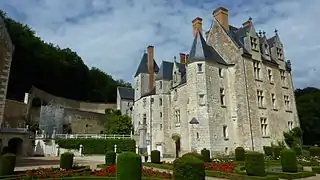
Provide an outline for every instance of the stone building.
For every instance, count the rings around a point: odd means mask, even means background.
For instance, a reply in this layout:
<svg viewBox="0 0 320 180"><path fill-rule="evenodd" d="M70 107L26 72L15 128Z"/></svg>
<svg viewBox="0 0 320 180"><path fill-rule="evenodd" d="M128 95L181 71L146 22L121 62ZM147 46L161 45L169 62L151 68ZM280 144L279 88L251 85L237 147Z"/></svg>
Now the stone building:
<svg viewBox="0 0 320 180"><path fill-rule="evenodd" d="M134 89L125 87L117 87L117 109L121 111L122 114L126 114L130 116L132 116L133 107L134 101Z"/></svg>
<svg viewBox="0 0 320 180"><path fill-rule="evenodd" d="M277 32L271 37L267 37L265 33L256 31L251 18L243 23L242 27L236 27L229 24L228 19L228 12L226 8L220 7L213 11L213 20L210 29L204 34L202 28L202 19L198 17L192 21L193 34L194 38L189 54L180 53L180 61L162 61L159 69L154 57L154 46L149 46L143 56L134 77L134 100L133 117L134 131L141 151L159 150L163 157L177 156L192 151L199 151L204 148L209 149L211 153L220 152L228 153L234 150L237 146L241 146L249 150L262 151L263 146L283 140L283 132L299 125L292 82L291 65L289 60L285 60L284 47Z"/></svg>

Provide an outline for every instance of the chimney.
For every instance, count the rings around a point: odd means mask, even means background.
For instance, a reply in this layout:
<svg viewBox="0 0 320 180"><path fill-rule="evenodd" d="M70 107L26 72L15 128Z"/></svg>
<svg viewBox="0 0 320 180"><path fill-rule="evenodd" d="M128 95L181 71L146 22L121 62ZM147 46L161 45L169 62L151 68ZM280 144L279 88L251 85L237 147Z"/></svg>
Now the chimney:
<svg viewBox="0 0 320 180"><path fill-rule="evenodd" d="M182 53L180 53L180 63L182 64L186 64L186 54Z"/></svg>
<svg viewBox="0 0 320 180"><path fill-rule="evenodd" d="M149 80L149 90L152 90L154 83L154 72L155 74L154 69L154 47L150 45L147 48L147 52L148 64Z"/></svg>
<svg viewBox="0 0 320 180"><path fill-rule="evenodd" d="M197 33L198 30L201 34L202 32L202 18L198 17L197 17L192 21L193 31L193 36L195 37Z"/></svg>
<svg viewBox="0 0 320 180"><path fill-rule="evenodd" d="M252 18L251 17L241 25L243 25L243 27L245 27L250 26L252 23Z"/></svg>
<svg viewBox="0 0 320 180"><path fill-rule="evenodd" d="M213 15L216 20L221 24L223 28L227 31L229 30L228 15L228 9L227 9L223 7L221 7L217 8L217 9L213 11Z"/></svg>

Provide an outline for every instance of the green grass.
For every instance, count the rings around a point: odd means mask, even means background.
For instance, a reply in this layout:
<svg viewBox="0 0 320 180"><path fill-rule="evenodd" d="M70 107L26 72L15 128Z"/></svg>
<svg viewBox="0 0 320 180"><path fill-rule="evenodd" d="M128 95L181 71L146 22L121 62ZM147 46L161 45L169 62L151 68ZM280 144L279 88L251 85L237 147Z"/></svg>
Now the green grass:
<svg viewBox="0 0 320 180"><path fill-rule="evenodd" d="M96 179L103 180L116 180L116 177L111 177L95 176L80 176L78 177L71 177L59 178L55 178L45 179L48 180L54 180L58 179L63 180L69 180L73 179L80 180L92 180ZM146 180L162 180L164 179L155 178L151 178L145 177L141 179Z"/></svg>
<svg viewBox="0 0 320 180"><path fill-rule="evenodd" d="M278 176L269 175L261 177L257 176L249 176L243 173L230 173L218 171L212 171L206 170L206 176L213 177L224 178L234 180L277 180L279 179Z"/></svg>
<svg viewBox="0 0 320 180"><path fill-rule="evenodd" d="M148 163L143 163L143 166L146 166L156 168L162 169L173 170L173 165L166 164L162 164Z"/></svg>
<svg viewBox="0 0 320 180"><path fill-rule="evenodd" d="M294 173L282 172L267 172L268 174L278 176L279 178L292 180L293 179L305 178L308 177L315 176L315 173L311 172L303 171Z"/></svg>

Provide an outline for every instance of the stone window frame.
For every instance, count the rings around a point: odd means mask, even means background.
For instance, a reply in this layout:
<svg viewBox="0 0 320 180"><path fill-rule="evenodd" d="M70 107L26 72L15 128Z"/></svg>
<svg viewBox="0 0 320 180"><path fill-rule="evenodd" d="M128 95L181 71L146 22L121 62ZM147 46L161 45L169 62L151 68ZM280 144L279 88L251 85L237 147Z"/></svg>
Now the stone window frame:
<svg viewBox="0 0 320 180"><path fill-rule="evenodd" d="M222 107L225 107L226 106L225 97L225 88L220 88L220 103Z"/></svg>
<svg viewBox="0 0 320 180"><path fill-rule="evenodd" d="M198 102L200 106L204 106L205 104L205 94L198 94Z"/></svg>
<svg viewBox="0 0 320 180"><path fill-rule="evenodd" d="M162 89L163 88L163 84L162 81L159 81L159 89Z"/></svg>
<svg viewBox="0 0 320 180"><path fill-rule="evenodd" d="M260 80L261 67L261 63L258 61L253 61L253 66L254 76L256 80Z"/></svg>
<svg viewBox="0 0 320 180"><path fill-rule="evenodd" d="M203 73L203 63L198 63L197 66L197 72L199 73Z"/></svg>
<svg viewBox="0 0 320 180"><path fill-rule="evenodd" d="M276 95L273 91L273 93L271 93L271 102L273 109L273 110L277 110L277 104Z"/></svg>
<svg viewBox="0 0 320 180"><path fill-rule="evenodd" d="M145 112L143 115L143 120L142 124L145 125L147 124L147 116Z"/></svg>
<svg viewBox="0 0 320 180"><path fill-rule="evenodd" d="M282 86L282 87L286 87L286 78L287 80L286 75L286 71L282 69L279 70L280 74L280 78Z"/></svg>
<svg viewBox="0 0 320 180"><path fill-rule="evenodd" d="M222 133L224 140L228 140L229 138L228 130L228 126L227 125L223 125L222 131L223 129L223 135Z"/></svg>
<svg viewBox="0 0 320 180"><path fill-rule="evenodd" d="M177 101L178 97L178 94L177 89L174 89L174 98L173 96L174 101Z"/></svg>
<svg viewBox="0 0 320 180"><path fill-rule="evenodd" d="M163 101L161 97L159 99L159 106L162 106L163 105Z"/></svg>
<svg viewBox="0 0 320 180"><path fill-rule="evenodd" d="M274 83L273 72L271 68L267 68L267 71L268 75L267 73L268 77L268 81L272 84Z"/></svg>
<svg viewBox="0 0 320 180"><path fill-rule="evenodd" d="M146 98L143 98L143 107L146 107Z"/></svg>
<svg viewBox="0 0 320 180"><path fill-rule="evenodd" d="M258 107L260 108L264 108L264 91L263 90L259 90L258 88L257 93Z"/></svg>
<svg viewBox="0 0 320 180"><path fill-rule="evenodd" d="M293 129L294 125L293 121L288 121L288 129L291 130Z"/></svg>
<svg viewBox="0 0 320 180"><path fill-rule="evenodd" d="M268 127L269 129L268 121L266 117L260 117L260 127L261 133L263 138L265 138L269 137L269 131Z"/></svg>
<svg viewBox="0 0 320 180"><path fill-rule="evenodd" d="M259 42L258 44L258 38L251 36L250 35L250 39L251 49L255 51L259 51L259 45L258 47Z"/></svg>
<svg viewBox="0 0 320 180"><path fill-rule="evenodd" d="M276 47L276 51L277 57L280 61L281 60L283 59L283 52L282 48L278 47Z"/></svg>
<svg viewBox="0 0 320 180"><path fill-rule="evenodd" d="M176 127L180 127L181 120L180 122L181 119L180 118L180 110L178 109L177 108L174 112L175 121L175 125Z"/></svg>
<svg viewBox="0 0 320 180"><path fill-rule="evenodd" d="M290 100L289 95L284 95L284 103L286 110L286 111L290 110L291 106L290 108Z"/></svg>
<svg viewBox="0 0 320 180"><path fill-rule="evenodd" d="M223 69L221 68L218 69L219 77L221 78L225 77L223 75Z"/></svg>
<svg viewBox="0 0 320 180"><path fill-rule="evenodd" d="M163 116L163 113L161 111L159 114L160 118L164 117Z"/></svg>

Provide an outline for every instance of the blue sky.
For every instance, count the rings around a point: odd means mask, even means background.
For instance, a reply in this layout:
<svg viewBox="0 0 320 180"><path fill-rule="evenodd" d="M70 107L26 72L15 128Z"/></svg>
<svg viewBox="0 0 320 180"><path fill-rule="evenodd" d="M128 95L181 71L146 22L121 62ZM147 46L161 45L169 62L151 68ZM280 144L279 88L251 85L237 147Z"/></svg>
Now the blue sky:
<svg viewBox="0 0 320 180"><path fill-rule="evenodd" d="M178 57L180 52L188 53L193 39L192 34L191 21L198 16L204 19L204 29L208 30L212 21L212 11L220 5L229 9L229 23L238 27L251 16L256 29L266 31L268 36L274 35L274 29L276 28L285 47L285 56L292 61L294 82L296 88L311 86L320 87L318 66L319 67L320 36L318 35L320 12L320 0L314 0L233 0L218 1L212 0L0 0L0 8L7 12L9 17L29 25L43 40L57 44L62 48L69 47L78 53L89 67L94 66L99 68L116 78L120 78L130 82L144 51L148 45L155 45L155 58L160 66L161 60L172 60L174 56Z"/></svg>

